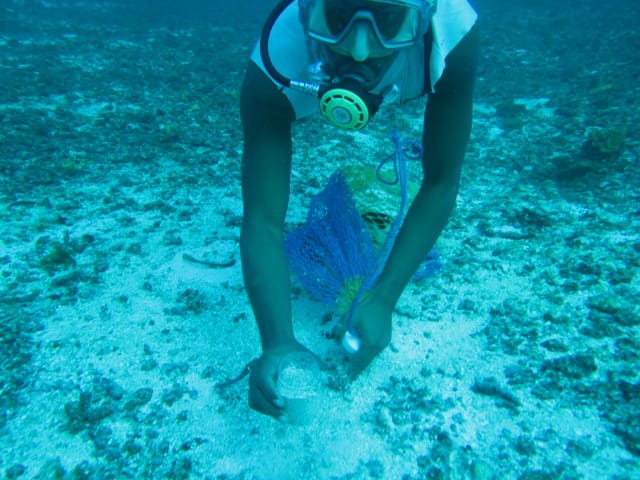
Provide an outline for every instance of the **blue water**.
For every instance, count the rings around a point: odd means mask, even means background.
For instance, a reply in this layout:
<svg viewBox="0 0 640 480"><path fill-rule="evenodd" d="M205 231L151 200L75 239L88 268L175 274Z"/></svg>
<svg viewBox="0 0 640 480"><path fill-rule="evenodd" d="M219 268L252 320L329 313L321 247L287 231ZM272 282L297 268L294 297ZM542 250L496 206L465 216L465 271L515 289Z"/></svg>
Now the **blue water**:
<svg viewBox="0 0 640 480"><path fill-rule="evenodd" d="M584 2L480 0L472 2L481 17L482 49L474 103L474 122L455 211L437 244L442 268L435 275L410 284L395 309L392 343L354 383L339 374L343 353L332 338L331 311L293 282L293 312L297 338L329 364L328 381L314 422L301 426L278 422L248 408L246 378L217 389L260 353L260 340L243 284L238 245L242 213L240 171L243 143L238 104L243 72L273 1L0 1L0 471L6 478L401 479L640 479L640 284L639 155L640 4L630 1ZM335 130L317 115L296 123L292 132L294 150L288 230L304 223L311 200L339 167L352 163L374 166L389 152L388 133L397 126L404 138L420 139L424 99L382 109L366 129L355 134Z"/></svg>

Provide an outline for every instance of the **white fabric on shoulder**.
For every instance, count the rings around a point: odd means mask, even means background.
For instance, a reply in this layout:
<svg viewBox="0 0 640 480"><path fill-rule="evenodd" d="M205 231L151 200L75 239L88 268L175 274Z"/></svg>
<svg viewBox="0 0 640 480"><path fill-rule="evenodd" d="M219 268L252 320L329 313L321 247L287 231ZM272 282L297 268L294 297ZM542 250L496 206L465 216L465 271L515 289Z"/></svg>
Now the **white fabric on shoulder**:
<svg viewBox="0 0 640 480"><path fill-rule="evenodd" d="M436 13L432 19L432 30L433 38L430 62L431 91L435 92L435 85L442 75L446 65L446 57L472 28L477 19L477 14L467 0L438 0Z"/></svg>

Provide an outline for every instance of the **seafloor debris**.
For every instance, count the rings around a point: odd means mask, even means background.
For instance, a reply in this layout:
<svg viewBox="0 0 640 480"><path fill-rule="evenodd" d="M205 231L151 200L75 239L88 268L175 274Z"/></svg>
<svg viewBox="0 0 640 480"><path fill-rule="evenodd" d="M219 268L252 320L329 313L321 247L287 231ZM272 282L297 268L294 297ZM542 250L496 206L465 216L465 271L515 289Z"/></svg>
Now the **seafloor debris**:
<svg viewBox="0 0 640 480"><path fill-rule="evenodd" d="M512 410L517 410L521 405L521 403L515 395L510 392L504 387L500 385L496 378L492 377L485 377L480 379L476 379L471 388L473 392L484 395L494 397L499 405Z"/></svg>

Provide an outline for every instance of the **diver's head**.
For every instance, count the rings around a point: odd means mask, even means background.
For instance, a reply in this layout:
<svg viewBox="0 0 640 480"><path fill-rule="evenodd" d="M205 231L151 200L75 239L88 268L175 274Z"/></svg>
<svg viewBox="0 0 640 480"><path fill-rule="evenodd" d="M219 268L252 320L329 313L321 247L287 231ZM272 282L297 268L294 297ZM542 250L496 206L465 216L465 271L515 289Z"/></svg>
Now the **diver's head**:
<svg viewBox="0 0 640 480"><path fill-rule="evenodd" d="M431 3L425 0L299 0L300 16L305 32L309 37L325 44L335 53L345 56L350 56L355 62L363 62L371 58L379 58L393 55L398 49L415 44L425 33L430 19Z"/></svg>
<svg viewBox="0 0 640 480"><path fill-rule="evenodd" d="M396 85L380 86L380 80L400 49L415 45L422 40L427 30L437 0L298 0L300 20L307 36L316 42L319 61L310 66L316 78L312 82L290 78L280 72L271 61L268 45L272 29L280 15L296 0L282 0L269 15L263 28L260 41L260 54L267 72L281 85L319 98L321 112L330 123L340 128L352 130L364 127L390 93L399 91Z"/></svg>

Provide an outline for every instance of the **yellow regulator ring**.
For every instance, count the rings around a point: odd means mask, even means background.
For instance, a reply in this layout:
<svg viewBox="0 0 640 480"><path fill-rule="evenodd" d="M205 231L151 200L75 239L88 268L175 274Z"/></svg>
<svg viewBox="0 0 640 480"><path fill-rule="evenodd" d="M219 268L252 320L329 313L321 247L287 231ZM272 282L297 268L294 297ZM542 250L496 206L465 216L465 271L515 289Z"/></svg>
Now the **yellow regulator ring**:
<svg viewBox="0 0 640 480"><path fill-rule="evenodd" d="M364 100L359 96L350 90L339 88L335 88L329 90L322 95L320 99L320 108L322 113L329 122L337 127L348 130L355 130L364 127L368 122L370 117L368 108Z"/></svg>

